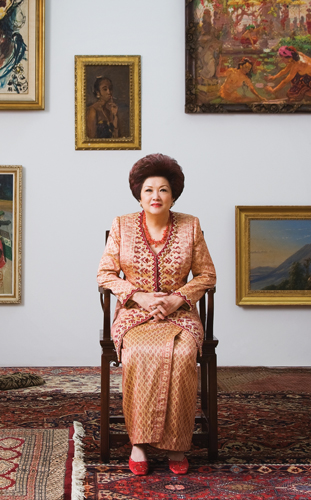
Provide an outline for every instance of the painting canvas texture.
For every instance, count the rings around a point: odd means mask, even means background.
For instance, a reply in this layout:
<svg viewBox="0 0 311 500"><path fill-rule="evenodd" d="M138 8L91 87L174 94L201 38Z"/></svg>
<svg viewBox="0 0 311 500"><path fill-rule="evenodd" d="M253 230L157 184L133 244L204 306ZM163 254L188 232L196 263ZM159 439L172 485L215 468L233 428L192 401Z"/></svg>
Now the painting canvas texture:
<svg viewBox="0 0 311 500"><path fill-rule="evenodd" d="M311 2L306 0L224 0L186 0L186 112L209 112L226 110L239 111L311 111Z"/></svg>
<svg viewBox="0 0 311 500"><path fill-rule="evenodd" d="M121 66L105 65L87 65L85 69L86 81L86 125L87 137L93 138L129 137L130 133L130 107L129 66L125 65ZM117 116L115 126L112 125L108 126L112 112L112 105L115 109L115 113ZM106 111L104 106L105 98L108 102ZM94 128L92 126L94 121ZM107 97L103 94L106 93Z"/></svg>
<svg viewBox="0 0 311 500"><path fill-rule="evenodd" d="M250 288L252 291L259 290L311 290L311 220L307 220L292 219L290 220L250 220Z"/></svg>
<svg viewBox="0 0 311 500"><path fill-rule="evenodd" d="M13 242L14 233L13 222L14 224L13 204L14 182L14 177L12 173L4 174L0 172L0 295L13 295L13 250L14 240Z"/></svg>
<svg viewBox="0 0 311 500"><path fill-rule="evenodd" d="M13 94L28 94L29 66L29 56L28 52L29 46L29 0L0 0L0 97L8 96L11 100Z"/></svg>

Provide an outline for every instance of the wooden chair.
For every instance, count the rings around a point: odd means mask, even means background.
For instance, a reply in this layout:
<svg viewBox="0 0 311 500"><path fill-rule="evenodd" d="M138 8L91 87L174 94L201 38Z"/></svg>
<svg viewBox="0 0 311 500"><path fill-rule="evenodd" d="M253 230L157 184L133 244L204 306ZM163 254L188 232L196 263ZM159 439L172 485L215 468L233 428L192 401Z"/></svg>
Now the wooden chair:
<svg viewBox="0 0 311 500"><path fill-rule="evenodd" d="M201 357L198 353L197 361L201 368L201 403L202 415L195 418L202 427L202 432L193 434L193 444L207 446L209 460L216 460L218 456L218 434L217 411L217 375L216 348L218 341L213 335L214 297L215 287L207 290L199 302L199 313L204 329L204 338ZM129 441L128 435L124 433L110 433L110 424L117 423L124 423L124 416L110 416L110 365L112 361L116 367L119 363L110 332L111 326L111 290L99 287L101 305L103 312L103 330L100 330L100 344L102 349L101 362L101 406L100 429L100 453L102 462L110 462L110 446L122 445ZM206 296L207 298L207 309L206 306Z"/></svg>

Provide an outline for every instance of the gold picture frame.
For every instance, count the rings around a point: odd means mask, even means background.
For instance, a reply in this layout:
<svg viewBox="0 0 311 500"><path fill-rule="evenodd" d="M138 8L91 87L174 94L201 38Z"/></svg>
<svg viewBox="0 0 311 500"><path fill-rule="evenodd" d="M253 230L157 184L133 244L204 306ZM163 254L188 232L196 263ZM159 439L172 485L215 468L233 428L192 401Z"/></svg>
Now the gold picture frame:
<svg viewBox="0 0 311 500"><path fill-rule="evenodd" d="M5 59L0 69L0 110L43 110L45 105L45 33L45 0L6 0L6 5L0 13L0 31L8 42L1 45L0 55Z"/></svg>
<svg viewBox="0 0 311 500"><path fill-rule="evenodd" d="M311 306L311 206L236 206L236 304L240 306L278 306L282 305Z"/></svg>
<svg viewBox="0 0 311 500"><path fill-rule="evenodd" d="M75 56L75 150L122 150L141 149L141 56Z"/></svg>
<svg viewBox="0 0 311 500"><path fill-rule="evenodd" d="M0 304L16 304L21 302L21 276L22 242L22 166L0 166Z"/></svg>

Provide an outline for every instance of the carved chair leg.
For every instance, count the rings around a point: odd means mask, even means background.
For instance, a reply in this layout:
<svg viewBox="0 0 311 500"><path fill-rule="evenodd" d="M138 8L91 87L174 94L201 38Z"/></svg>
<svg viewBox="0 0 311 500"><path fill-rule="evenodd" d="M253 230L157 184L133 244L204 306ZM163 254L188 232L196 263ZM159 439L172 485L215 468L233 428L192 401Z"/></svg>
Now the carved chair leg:
<svg viewBox="0 0 311 500"><path fill-rule="evenodd" d="M209 357L208 368L208 374L209 396L209 421L208 444L208 456L210 460L216 460L218 456L218 432L217 409L217 361L216 354L214 354Z"/></svg>
<svg viewBox="0 0 311 500"><path fill-rule="evenodd" d="M110 397L110 360L102 354L101 359L101 406L100 429L100 454L102 462L109 462L110 458L109 430L109 419Z"/></svg>

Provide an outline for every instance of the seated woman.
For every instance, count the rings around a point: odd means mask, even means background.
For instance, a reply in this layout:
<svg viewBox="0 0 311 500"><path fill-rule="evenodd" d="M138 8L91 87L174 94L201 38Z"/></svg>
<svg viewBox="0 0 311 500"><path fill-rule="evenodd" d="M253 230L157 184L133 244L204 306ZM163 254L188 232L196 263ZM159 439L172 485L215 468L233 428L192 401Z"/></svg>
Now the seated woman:
<svg viewBox="0 0 311 500"><path fill-rule="evenodd" d="M287 92L287 96L290 101L300 101L306 97L311 98L311 58L302 53L297 51L294 47L288 46L283 46L279 48L278 53L281 59L286 65L280 72L275 75L269 75L266 79L269 81L273 81L282 77L284 77L276 87L266 86L265 89L267 92L276 94L285 86L290 83L292 84Z"/></svg>
<svg viewBox="0 0 311 500"><path fill-rule="evenodd" d="M175 473L186 473L189 465L184 453L190 449L194 424L197 387L197 351L202 347L203 329L195 304L204 294L206 289L214 286L216 279L214 266L207 248L198 219L190 215L169 211L182 192L184 185L184 176L181 168L175 160L162 154L154 154L141 159L133 166L129 177L130 187L134 196L140 203L143 211L115 218L98 271L98 284L111 290L118 299L115 316L111 331L119 359L122 351L123 408L127 430L133 447L128 466L134 474L147 474L148 468L146 445L168 451L169 467ZM191 270L193 278L187 283L187 276ZM121 269L126 277L125 281L119 277Z"/></svg>

